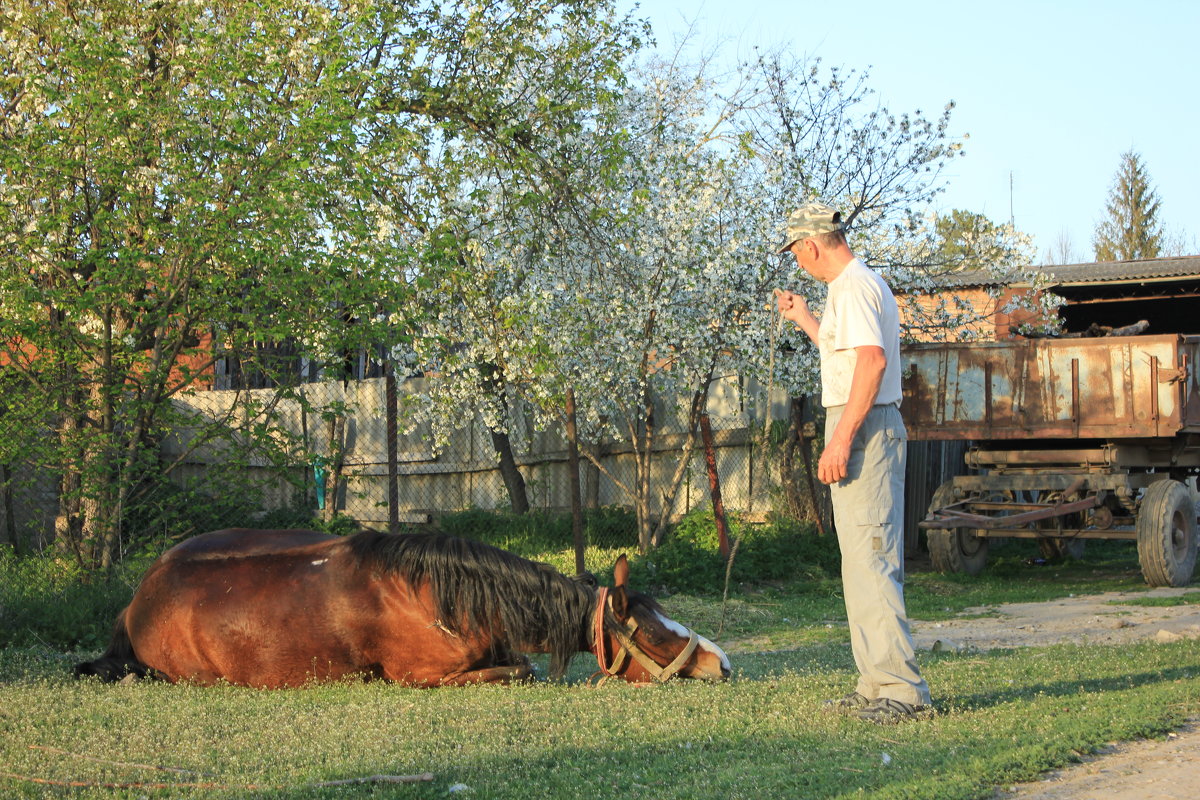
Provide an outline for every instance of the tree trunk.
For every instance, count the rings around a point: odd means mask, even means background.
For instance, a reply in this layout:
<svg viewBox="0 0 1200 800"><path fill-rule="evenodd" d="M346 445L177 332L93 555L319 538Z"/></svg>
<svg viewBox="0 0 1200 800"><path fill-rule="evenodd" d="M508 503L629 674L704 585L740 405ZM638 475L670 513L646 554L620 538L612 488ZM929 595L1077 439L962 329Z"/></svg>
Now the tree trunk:
<svg viewBox="0 0 1200 800"><path fill-rule="evenodd" d="M22 548L15 522L15 511L13 505L14 495L11 484L12 476L9 464L0 464L0 483L3 487L4 521L5 540L10 544L16 554L21 555Z"/></svg>
<svg viewBox="0 0 1200 800"><path fill-rule="evenodd" d="M499 458L499 468L510 499L511 510L518 514L526 514L530 508L526 484L516 462L509 433L504 430L494 429L488 426L494 448ZM501 371L494 364L479 364L482 392L496 398L506 417L510 416L507 395Z"/></svg>
<svg viewBox="0 0 1200 800"><path fill-rule="evenodd" d="M119 551L119 484L120 478L116 427L115 390L106 390L103 379L61 362L57 365L57 378L62 388L60 399L63 409L55 433L62 452L58 516L55 521L57 546L73 556L82 569L89 570L111 567Z"/></svg>
<svg viewBox="0 0 1200 800"><path fill-rule="evenodd" d="M499 469L509 495L511 509L515 514L526 514L530 508L525 481L517 465L508 432L489 429L493 445L499 457Z"/></svg>
<svg viewBox="0 0 1200 800"><path fill-rule="evenodd" d="M806 435L803 420L804 408L810 400L806 397L801 399L799 405L793 405L793 423L796 427L796 433L799 443L799 447L804 464L804 471L808 487L812 510L812 516L818 529L818 533L824 537L827 533L824 510L827 504L824 499L828 497L829 489L817 480L815 467L813 460L812 446L814 439Z"/></svg>
<svg viewBox="0 0 1200 800"><path fill-rule="evenodd" d="M662 506L657 524L653 532L652 541L654 547L660 546L670 519L670 514L687 473L696 440L700 417L707 405L708 388L711 381L712 369L702 388L694 393L689 414L687 437L673 477L662 497Z"/></svg>
<svg viewBox="0 0 1200 800"><path fill-rule="evenodd" d="M331 522L337 513L339 493L344 465L345 433L345 416L338 414L328 421L328 437L331 462L325 476L325 496L326 500L323 516L324 522Z"/></svg>
<svg viewBox="0 0 1200 800"><path fill-rule="evenodd" d="M640 553L645 554L650 551L653 541L652 513L650 492L652 488L653 448L655 433L654 403L648 385L643 393L643 422L641 426L640 448L635 436L635 462L637 466L636 484L637 488L636 509L638 529L638 544ZM632 427L637 428L636 422Z"/></svg>
<svg viewBox="0 0 1200 800"><path fill-rule="evenodd" d="M781 455L780 472L780 484L783 490L784 500L788 514L796 518L812 518L816 512L816 506L811 497L811 475L797 463L797 456L805 457L801 453L802 448L808 446L804 434L804 415L805 399L793 396L790 401L790 426ZM801 489L801 476L809 484L807 492Z"/></svg>
<svg viewBox="0 0 1200 800"><path fill-rule="evenodd" d="M600 470L596 465L600 460L602 454L599 443L585 442L583 446L587 457L587 462L584 468L584 487L583 491L585 508L596 509L600 507Z"/></svg>
<svg viewBox="0 0 1200 800"><path fill-rule="evenodd" d="M110 475L102 454L86 452L78 462L67 466L60 483L59 511L55 521L56 538L60 548L71 554L82 568L89 571L111 567L118 552L118 529L113 492L114 476Z"/></svg>
<svg viewBox="0 0 1200 800"><path fill-rule="evenodd" d="M721 495L720 481L716 461L715 450L709 416L706 412L700 415L699 423L704 446L706 466L709 480L711 501L718 535L719 551L722 559L728 561L730 553L730 547L727 521Z"/></svg>
<svg viewBox="0 0 1200 800"><path fill-rule="evenodd" d="M81 422L76 417L73 409L68 407L61 420L56 433L64 455L62 459L63 470L59 480L58 509L54 524L55 534L55 545L60 551L73 557L82 570L91 570L94 566L90 553L86 552L84 544L82 505L84 452L78 441Z"/></svg>

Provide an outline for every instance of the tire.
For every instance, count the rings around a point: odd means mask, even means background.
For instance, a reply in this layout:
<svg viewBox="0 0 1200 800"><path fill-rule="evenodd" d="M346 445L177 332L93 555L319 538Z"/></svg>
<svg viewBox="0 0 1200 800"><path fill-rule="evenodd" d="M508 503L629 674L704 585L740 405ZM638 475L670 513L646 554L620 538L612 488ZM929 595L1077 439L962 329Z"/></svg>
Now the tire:
<svg viewBox="0 0 1200 800"><path fill-rule="evenodd" d="M1191 581L1197 557L1197 517L1190 493L1185 485L1175 480L1165 479L1151 484L1144 493L1138 513L1137 524L1137 545L1139 561L1144 578L1150 586L1183 586Z"/></svg>
<svg viewBox="0 0 1200 800"><path fill-rule="evenodd" d="M957 528L944 530L932 529L927 531L927 542L933 567L941 573L958 572L977 576L987 562L988 539L976 536L971 529ZM956 497L952 480L939 486L930 502L929 511L933 512L955 501Z"/></svg>

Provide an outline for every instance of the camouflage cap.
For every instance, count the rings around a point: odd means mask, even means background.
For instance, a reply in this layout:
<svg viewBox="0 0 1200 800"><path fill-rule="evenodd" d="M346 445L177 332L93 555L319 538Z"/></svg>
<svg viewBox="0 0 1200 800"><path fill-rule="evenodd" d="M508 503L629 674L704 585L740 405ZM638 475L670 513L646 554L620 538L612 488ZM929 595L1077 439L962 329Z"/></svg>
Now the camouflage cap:
<svg viewBox="0 0 1200 800"><path fill-rule="evenodd" d="M840 212L822 203L814 202L801 207L793 211L788 218L786 229L786 236L779 252L784 253L797 241L827 233L843 230Z"/></svg>

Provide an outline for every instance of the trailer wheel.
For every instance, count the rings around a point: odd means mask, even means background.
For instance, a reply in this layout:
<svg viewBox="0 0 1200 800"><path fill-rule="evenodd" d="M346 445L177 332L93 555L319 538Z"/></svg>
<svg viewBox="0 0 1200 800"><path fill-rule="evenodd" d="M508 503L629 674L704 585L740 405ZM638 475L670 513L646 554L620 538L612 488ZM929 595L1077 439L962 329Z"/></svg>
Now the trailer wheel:
<svg viewBox="0 0 1200 800"><path fill-rule="evenodd" d="M1137 518L1137 542L1138 556L1144 578L1150 586L1184 586L1191 580L1197 556L1197 521L1196 512L1188 488L1178 481L1165 479L1151 484L1144 493Z"/></svg>
<svg viewBox="0 0 1200 800"><path fill-rule="evenodd" d="M971 529L958 528L946 530L928 530L927 539L932 565L940 572L961 572L970 575L977 575L987 563L988 540L973 533ZM929 511L933 512L951 504L956 498L952 481L941 484L935 492L930 502Z"/></svg>

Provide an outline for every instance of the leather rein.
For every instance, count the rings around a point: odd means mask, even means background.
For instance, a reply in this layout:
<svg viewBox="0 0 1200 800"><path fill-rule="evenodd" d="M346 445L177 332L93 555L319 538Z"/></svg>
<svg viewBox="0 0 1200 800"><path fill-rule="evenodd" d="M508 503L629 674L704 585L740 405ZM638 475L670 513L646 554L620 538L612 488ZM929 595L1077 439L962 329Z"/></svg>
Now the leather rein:
<svg viewBox="0 0 1200 800"><path fill-rule="evenodd" d="M699 638L695 632L688 628L689 639L687 644L675 659L666 666L660 666L635 643L633 637L638 628L638 622L632 618L611 628L610 632L620 645L612 657L611 663L607 663L605 629L604 624L606 612L610 612L615 620L616 616L612 609L612 600L607 587L599 587L595 618L593 651L596 656L599 670L604 676L601 681L614 677L625 667L627 658L635 660L659 683L665 682L675 676L689 661L697 648Z"/></svg>

